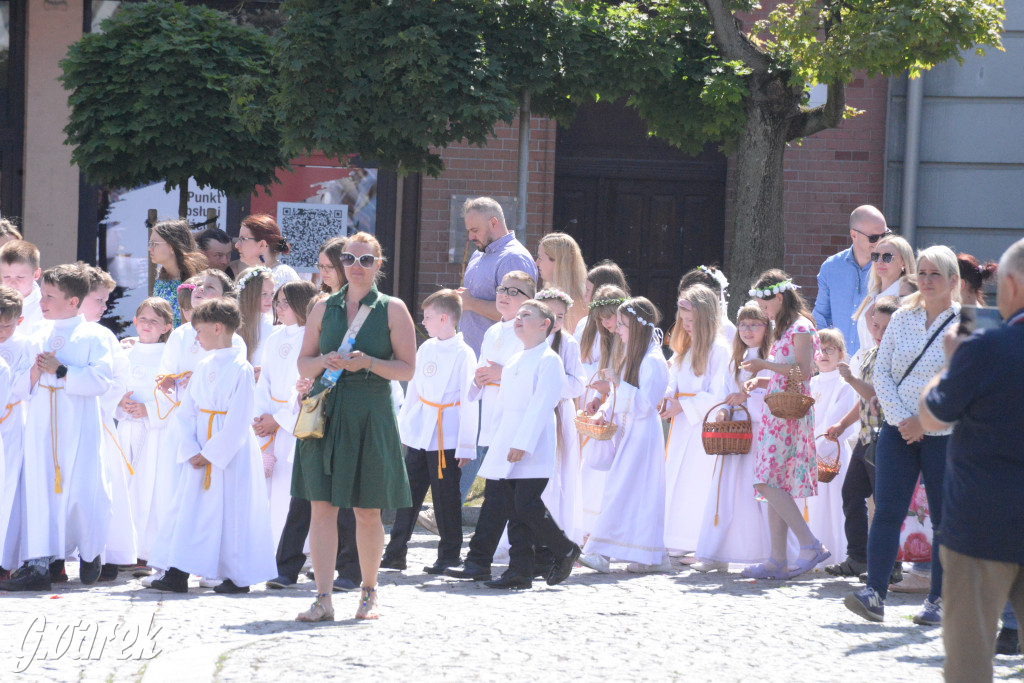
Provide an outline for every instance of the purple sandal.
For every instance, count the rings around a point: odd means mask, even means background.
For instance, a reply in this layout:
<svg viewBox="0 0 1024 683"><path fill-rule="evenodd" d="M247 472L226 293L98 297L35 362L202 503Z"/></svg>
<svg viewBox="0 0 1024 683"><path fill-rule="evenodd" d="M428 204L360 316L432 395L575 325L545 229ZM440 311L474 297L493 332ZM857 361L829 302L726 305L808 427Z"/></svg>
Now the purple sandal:
<svg viewBox="0 0 1024 683"><path fill-rule="evenodd" d="M831 557L831 552L819 541L815 541L815 543L807 546L801 546L801 549L815 550L815 557L803 560L799 558L795 561L794 567L785 578L791 579L813 570L817 565Z"/></svg>
<svg viewBox="0 0 1024 683"><path fill-rule="evenodd" d="M746 578L776 580L788 578L789 573L787 568L772 558L763 563L746 567L741 571L741 575Z"/></svg>

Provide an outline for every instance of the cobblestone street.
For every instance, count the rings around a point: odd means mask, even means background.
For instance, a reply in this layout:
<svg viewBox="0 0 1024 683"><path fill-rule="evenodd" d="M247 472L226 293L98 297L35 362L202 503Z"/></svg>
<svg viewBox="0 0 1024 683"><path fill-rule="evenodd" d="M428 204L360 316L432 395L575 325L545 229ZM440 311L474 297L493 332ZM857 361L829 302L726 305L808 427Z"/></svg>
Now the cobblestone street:
<svg viewBox="0 0 1024 683"><path fill-rule="evenodd" d="M536 581L532 590L505 594L476 583L428 576L419 569L433 560L435 538L418 532L410 548L408 571L381 573L381 621L365 623L346 618L355 611L358 592L334 596L339 622L307 626L291 621L314 597L313 584L303 577L296 588L279 591L256 587L250 595L222 596L193 586L188 595L160 594L123 575L116 583L84 587L76 579L77 565L69 563L72 580L48 594L5 594L0 619L4 632L0 680L12 680L17 670L25 680L82 681L295 681L327 677L390 680L489 680L886 681L941 681L943 654L940 629L911 624L922 596L891 594L884 624L869 624L844 609L840 598L851 584L816 575L786 584L745 580L737 574L704 576L682 566L670 575L599 574L581 567L564 583L553 588ZM998 657L996 678L1019 679L1024 671L1020 657Z"/></svg>

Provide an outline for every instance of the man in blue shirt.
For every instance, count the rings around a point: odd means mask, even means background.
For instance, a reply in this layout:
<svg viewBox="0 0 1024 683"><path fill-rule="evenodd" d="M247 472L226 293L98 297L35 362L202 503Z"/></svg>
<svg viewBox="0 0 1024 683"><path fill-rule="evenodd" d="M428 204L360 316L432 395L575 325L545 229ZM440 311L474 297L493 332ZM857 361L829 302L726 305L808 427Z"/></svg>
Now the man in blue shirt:
<svg viewBox="0 0 1024 683"><path fill-rule="evenodd" d="M997 303L1006 325L994 330L978 331L960 342L954 331L945 338L949 367L922 391L919 417L925 430L938 430L956 422L949 444L943 495L940 556L945 575L943 594L943 637L946 651L945 676L947 681L991 681L993 648L997 621L1008 596L1016 614L1024 614L1024 449L1020 433L1024 425L1024 239L1009 247L999 263Z"/></svg>
<svg viewBox="0 0 1024 683"><path fill-rule="evenodd" d="M824 260L817 277L818 292L813 311L814 318L819 330L831 327L841 330L845 339L848 354L852 356L859 350L859 337L852 316L866 295L868 289L872 247L883 236L891 233L881 212L873 206L865 205L856 208L850 215L849 226L852 246Z"/></svg>

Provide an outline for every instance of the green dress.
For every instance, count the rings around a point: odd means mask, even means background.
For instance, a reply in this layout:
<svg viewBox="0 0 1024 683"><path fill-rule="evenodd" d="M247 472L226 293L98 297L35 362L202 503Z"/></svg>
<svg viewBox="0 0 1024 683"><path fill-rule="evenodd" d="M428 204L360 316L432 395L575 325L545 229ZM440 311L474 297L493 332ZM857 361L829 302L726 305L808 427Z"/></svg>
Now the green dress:
<svg viewBox="0 0 1024 683"><path fill-rule="evenodd" d="M312 501L328 501L341 508L396 509L412 506L410 488L405 468L390 382L369 371L344 372L328 398L325 408L326 424L323 439L298 440L293 470L292 495ZM379 359L388 360L393 357L388 320L389 296L380 293L374 287L359 303L369 306L371 310L357 336L353 349ZM320 335L320 352L325 353L338 350L348 328L345 300L347 285L327 299ZM312 392L323 390L318 378Z"/></svg>

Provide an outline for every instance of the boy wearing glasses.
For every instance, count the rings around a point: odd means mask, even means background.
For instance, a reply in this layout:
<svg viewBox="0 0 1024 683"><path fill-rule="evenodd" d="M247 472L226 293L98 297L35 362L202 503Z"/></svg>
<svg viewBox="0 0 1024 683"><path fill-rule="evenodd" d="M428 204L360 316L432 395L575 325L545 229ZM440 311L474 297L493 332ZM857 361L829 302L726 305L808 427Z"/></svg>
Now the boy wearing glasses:
<svg viewBox="0 0 1024 683"><path fill-rule="evenodd" d="M473 401L479 400L481 405L480 429L477 443L479 460L483 460L500 418L498 395L504 366L511 357L523 349L523 343L514 332L515 316L520 306L535 295L536 283L525 271L512 271L504 276L496 291L496 308L501 317L500 321L487 329L481 347L481 351L469 397ZM490 565L507 521L503 508L492 493L492 482L488 480L485 486L485 497L463 570L447 569L445 575L486 581L490 579Z"/></svg>
<svg viewBox="0 0 1024 683"><path fill-rule="evenodd" d="M41 275L39 249L31 243L21 240L15 240L4 245L0 250L0 284L14 288L22 296L22 318L18 326L18 332L25 337L29 337L46 325L40 305L41 292L37 282Z"/></svg>
<svg viewBox="0 0 1024 683"><path fill-rule="evenodd" d="M868 291L872 246L885 235L893 234L888 228L883 214L874 206L864 205L856 208L850 215L849 232L852 243L850 247L826 259L817 275L818 291L813 313L818 330L833 327L838 329L846 339L850 357L858 351L860 343L853 314Z"/></svg>

